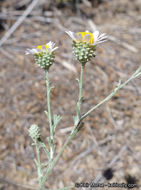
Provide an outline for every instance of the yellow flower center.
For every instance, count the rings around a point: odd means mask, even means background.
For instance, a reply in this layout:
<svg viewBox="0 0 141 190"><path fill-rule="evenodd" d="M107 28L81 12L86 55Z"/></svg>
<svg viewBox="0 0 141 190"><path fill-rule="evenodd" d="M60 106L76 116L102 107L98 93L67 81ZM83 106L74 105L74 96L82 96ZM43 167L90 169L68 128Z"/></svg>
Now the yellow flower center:
<svg viewBox="0 0 141 190"><path fill-rule="evenodd" d="M45 46L46 49L51 47L48 46L50 45L41 45L37 46L37 50L38 49L42 51Z"/></svg>
<svg viewBox="0 0 141 190"><path fill-rule="evenodd" d="M42 50L42 45L38 45L40 46L37 46L37 50L38 49Z"/></svg>
<svg viewBox="0 0 141 190"><path fill-rule="evenodd" d="M92 33L88 32L79 32L76 34L78 39L76 39L76 41L89 42L87 43L93 44L94 42L94 37Z"/></svg>

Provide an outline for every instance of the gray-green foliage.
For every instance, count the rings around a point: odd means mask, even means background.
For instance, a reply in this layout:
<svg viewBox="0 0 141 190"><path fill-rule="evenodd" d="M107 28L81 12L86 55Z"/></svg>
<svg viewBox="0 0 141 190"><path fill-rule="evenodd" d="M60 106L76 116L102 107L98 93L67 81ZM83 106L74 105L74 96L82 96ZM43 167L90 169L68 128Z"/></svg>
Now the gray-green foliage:
<svg viewBox="0 0 141 190"><path fill-rule="evenodd" d="M91 60L91 58L95 57L95 54L96 46L92 45L88 44L90 43L84 42L73 42L73 53L75 54L76 58L80 63L84 64L90 60Z"/></svg>

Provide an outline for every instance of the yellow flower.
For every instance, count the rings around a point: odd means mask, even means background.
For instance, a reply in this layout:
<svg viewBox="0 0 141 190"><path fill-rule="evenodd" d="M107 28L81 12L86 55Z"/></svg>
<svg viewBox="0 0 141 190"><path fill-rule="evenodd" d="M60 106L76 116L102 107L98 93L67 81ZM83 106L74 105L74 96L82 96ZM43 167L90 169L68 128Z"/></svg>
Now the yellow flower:
<svg viewBox="0 0 141 190"><path fill-rule="evenodd" d="M79 32L75 34L77 35L77 36L76 41L75 39L76 43L78 41L78 43L80 39L81 42L87 42L91 44L95 43L94 42L94 37L92 33L88 32ZM79 37L79 40L77 40L78 39Z"/></svg>
<svg viewBox="0 0 141 190"><path fill-rule="evenodd" d="M70 31L66 31L66 32L73 40L74 41L77 43L80 42L86 42L90 44L91 45L96 45L100 43L102 43L106 41L107 41L107 35L105 33L101 34L99 34L99 31L94 31L96 32L91 33L87 31L85 32L81 32L75 33Z"/></svg>
<svg viewBox="0 0 141 190"><path fill-rule="evenodd" d="M26 55L30 54L34 54L32 55L40 53L50 52L50 53L56 50L58 47L54 47L55 45L55 43L51 41L50 42L44 45L40 45L35 48L37 49L27 49L26 51Z"/></svg>
<svg viewBox="0 0 141 190"><path fill-rule="evenodd" d="M47 44L44 45L41 45L37 46L37 49L40 49L42 52L43 49L47 49L51 47Z"/></svg>
<svg viewBox="0 0 141 190"><path fill-rule="evenodd" d="M38 65L39 66L45 70L49 70L50 66L53 64L54 60L55 57L54 52L58 47L54 47L55 45L55 43L50 41L50 42L44 45L40 45L36 47L38 48L34 49L28 49L26 50L26 54L33 54L34 57L36 62Z"/></svg>
<svg viewBox="0 0 141 190"><path fill-rule="evenodd" d="M76 57L76 58L81 64L85 65L91 58L95 57L96 45L103 42L107 41L107 35L105 33L100 35L99 36L99 31L94 31L96 32L91 33L88 31L84 32L80 32L76 33L70 31L66 31L67 34L72 38L73 42L73 52Z"/></svg>

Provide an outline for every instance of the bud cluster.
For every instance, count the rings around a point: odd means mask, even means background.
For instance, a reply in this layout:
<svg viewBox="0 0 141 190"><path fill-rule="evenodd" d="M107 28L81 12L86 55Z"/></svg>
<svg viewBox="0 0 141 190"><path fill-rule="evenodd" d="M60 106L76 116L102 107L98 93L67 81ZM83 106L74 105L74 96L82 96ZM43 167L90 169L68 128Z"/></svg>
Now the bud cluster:
<svg viewBox="0 0 141 190"><path fill-rule="evenodd" d="M51 65L52 65L54 61L54 57L55 57L53 52L45 51L42 52L33 54L35 55L34 56L36 62L42 69L47 70L48 70Z"/></svg>
<svg viewBox="0 0 141 190"><path fill-rule="evenodd" d="M40 134L39 127L36 125L35 124L31 125L31 127L29 129L29 134L32 139L36 141L40 136Z"/></svg>
<svg viewBox="0 0 141 190"><path fill-rule="evenodd" d="M75 42L74 40L73 45L73 53L75 54L76 58L80 63L85 64L93 57L95 57L95 54L96 46L92 45L87 42Z"/></svg>

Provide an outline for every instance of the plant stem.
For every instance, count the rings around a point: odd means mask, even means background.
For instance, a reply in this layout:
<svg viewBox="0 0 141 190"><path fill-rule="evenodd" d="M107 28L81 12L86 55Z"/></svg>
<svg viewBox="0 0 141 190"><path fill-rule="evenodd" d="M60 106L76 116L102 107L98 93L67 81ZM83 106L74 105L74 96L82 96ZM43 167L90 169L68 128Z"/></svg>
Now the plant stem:
<svg viewBox="0 0 141 190"><path fill-rule="evenodd" d="M71 133L70 134L66 140L63 146L53 161L51 162L50 163L48 170L42 181L42 184L44 184L49 175L56 163L59 159L67 145L70 141L75 135L77 132L77 127L79 126L80 122L79 122L81 118L80 114L81 112L82 96L83 79L83 74L84 66L85 65L81 64L81 70L79 84L79 96L77 104L77 113L78 121L76 126L74 126L74 131ZM47 94L48 106L48 113L50 120L51 118L51 111L49 111L50 109L50 100L49 95L50 95L48 91L50 90L47 90ZM47 89L50 89L49 85L49 81L48 72L46 76Z"/></svg>
<svg viewBox="0 0 141 190"><path fill-rule="evenodd" d="M83 80L83 74L84 66L85 65L81 64L81 70L79 84L79 96L77 106L77 115L80 120L81 109L82 99L82 94Z"/></svg>
<svg viewBox="0 0 141 190"><path fill-rule="evenodd" d="M52 123L51 109L50 104L50 87L49 78L49 74L47 70L46 75L46 79L47 93L47 100L48 112L48 116L50 128L51 140L53 137Z"/></svg>
<svg viewBox="0 0 141 190"><path fill-rule="evenodd" d="M77 132L78 128L81 123L81 121L85 118L93 111L101 105L113 97L117 92L117 91L123 87L129 82L133 79L140 75L141 73L141 67L139 67L131 77L126 81L123 84L119 83L118 85L113 91L110 95L109 95L103 100L99 103L93 107L87 112L80 117L79 121L75 127L74 125L74 129L70 134L66 140L63 146L57 155L55 159L51 162L48 170L46 174L43 178L41 184L42 182L41 186L42 188L44 184L50 173L57 162L62 154L64 150L70 141L75 135ZM82 89L83 73L83 66L81 66L81 72L79 84L79 98L78 102L79 114L81 110L82 96ZM39 189L42 190L42 189L43 188Z"/></svg>
<svg viewBox="0 0 141 190"><path fill-rule="evenodd" d="M53 158L54 150L53 140L54 136L54 127L52 123L51 107L50 104L50 94L51 90L49 80L49 74L47 70L46 73L46 79L47 93L47 100L48 114L46 115L48 115L50 130L50 138L49 142L50 150L50 162Z"/></svg>
<svg viewBox="0 0 141 190"><path fill-rule="evenodd" d="M63 146L55 158L50 165L48 170L42 181L42 184L44 184L49 175L56 163L59 159L67 145L74 136L76 133L76 131L72 131L74 132L70 134L66 140Z"/></svg>
<svg viewBox="0 0 141 190"><path fill-rule="evenodd" d="M82 115L80 121L81 121L85 118L92 112L96 109L101 105L106 102L114 96L117 92L119 90L123 87L133 79L137 77L141 74L141 67L139 67L131 77L123 83L118 85L112 92L111 94L110 94L103 100L99 103L93 107L88 111L84 114Z"/></svg>
<svg viewBox="0 0 141 190"><path fill-rule="evenodd" d="M43 174L41 165L40 156L40 152L38 142L35 142L36 148L37 162L37 166L38 176L40 188L40 190L43 190L41 188L42 184L42 180Z"/></svg>
<svg viewBox="0 0 141 190"><path fill-rule="evenodd" d="M117 87L113 90L114 91L103 100L95 106L93 107L87 112L84 115L83 114L79 120L79 123L78 121L77 126L75 126L74 130L68 137L66 141L58 154L52 163L50 168L49 168L47 173L44 177L43 182L45 182L48 177L48 176L52 170L58 160L62 154L67 145L70 141L75 135L77 133L77 129L79 125L80 125L82 120L85 118L93 111L101 105L113 97L117 92L117 91L123 87L133 79L140 75L141 73L141 67L138 69L137 69L135 73L126 81L122 84L119 83ZM82 78L83 79L81 76L80 79L81 77L80 82ZM80 73L83 74L83 72ZM82 94L82 93L83 92L79 93ZM136 72L136 76L135 74Z"/></svg>

